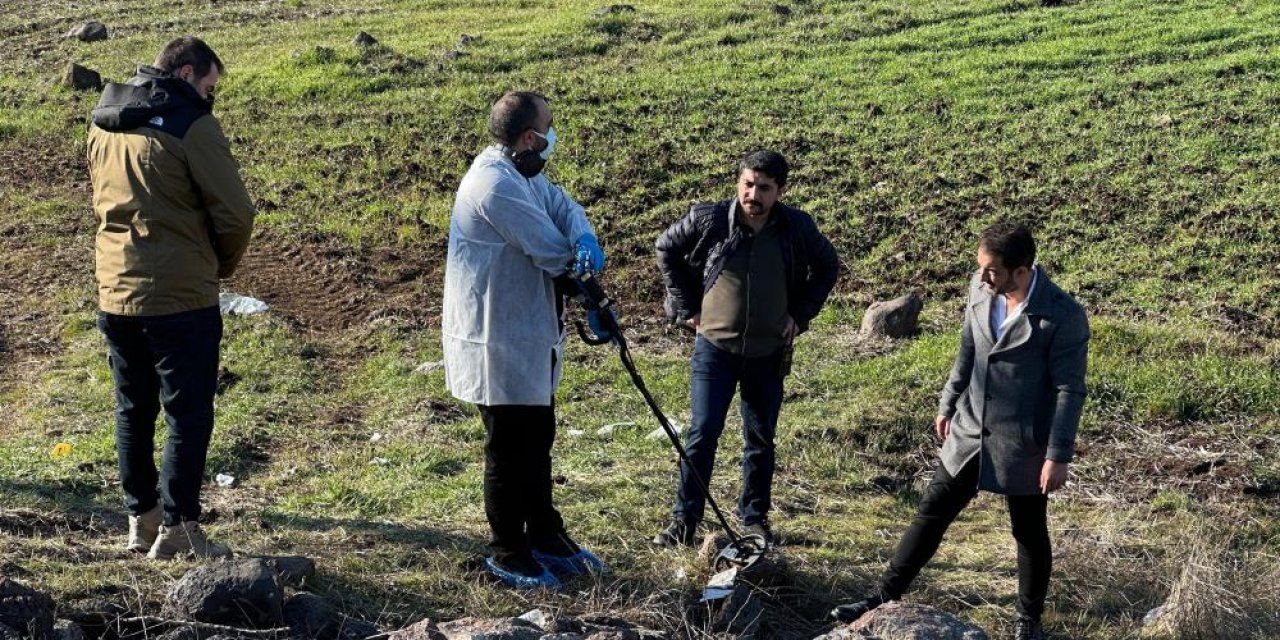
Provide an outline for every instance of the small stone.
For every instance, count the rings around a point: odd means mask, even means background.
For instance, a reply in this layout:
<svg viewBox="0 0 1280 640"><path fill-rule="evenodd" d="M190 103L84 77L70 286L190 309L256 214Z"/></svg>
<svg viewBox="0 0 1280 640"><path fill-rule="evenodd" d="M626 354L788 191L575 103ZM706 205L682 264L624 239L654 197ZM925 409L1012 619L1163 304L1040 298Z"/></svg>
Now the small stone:
<svg viewBox="0 0 1280 640"><path fill-rule="evenodd" d="M75 63L70 63L67 69L63 79L64 84L74 90L96 90L101 88L102 84L101 76L98 72Z"/></svg>
<svg viewBox="0 0 1280 640"><path fill-rule="evenodd" d="M378 40L371 35L364 31L360 31L353 39L353 44L363 47L370 47L377 44Z"/></svg>
<svg viewBox="0 0 1280 640"><path fill-rule="evenodd" d="M85 42L92 42L106 40L109 36L107 27L103 23L96 21L90 21L82 25L74 28L64 35L65 38L75 38Z"/></svg>
<svg viewBox="0 0 1280 640"><path fill-rule="evenodd" d="M850 625L848 629L885 640L913 640L919 638L928 638L932 640L988 640L987 634L981 629L946 612L925 605L890 602L875 609Z"/></svg>
<svg viewBox="0 0 1280 640"><path fill-rule="evenodd" d="M913 293L885 302L876 302L870 305L863 318L860 333L864 336L885 337L897 339L912 336L919 332L919 315L924 303L919 296Z"/></svg>
<svg viewBox="0 0 1280 640"><path fill-rule="evenodd" d="M518 618L492 619L480 619L469 617L439 624L437 628L446 640L539 640L543 634L542 630L532 623Z"/></svg>
<svg viewBox="0 0 1280 640"><path fill-rule="evenodd" d="M347 616L338 611L331 603L314 594L303 592L294 595L284 604L284 622L296 637L317 640L362 640L378 633L377 628L370 623Z"/></svg>
<svg viewBox="0 0 1280 640"><path fill-rule="evenodd" d="M389 634L386 640L446 640L446 637L437 629L437 625L431 619L425 619Z"/></svg>
<svg viewBox="0 0 1280 640"><path fill-rule="evenodd" d="M625 13L635 13L636 9L634 5L626 4L611 4L599 8L594 12L594 16L599 17L603 17Z"/></svg>

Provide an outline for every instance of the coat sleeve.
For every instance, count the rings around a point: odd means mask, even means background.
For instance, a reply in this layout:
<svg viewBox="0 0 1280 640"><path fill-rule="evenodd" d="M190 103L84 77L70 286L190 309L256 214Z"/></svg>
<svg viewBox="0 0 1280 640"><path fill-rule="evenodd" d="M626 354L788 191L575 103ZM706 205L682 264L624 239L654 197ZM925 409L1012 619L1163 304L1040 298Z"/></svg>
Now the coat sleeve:
<svg viewBox="0 0 1280 640"><path fill-rule="evenodd" d="M801 298L796 305L792 305L792 317L801 333L807 330L811 321L820 311L836 282L839 272L839 258L832 244L820 231L811 220L807 226L805 236L806 252L809 260L808 273Z"/></svg>
<svg viewBox="0 0 1280 640"><path fill-rule="evenodd" d="M482 195L477 203L480 212L502 238L530 258L534 265L553 277L561 275L568 269L573 257L572 242L539 203L530 200L530 193L506 181L500 181Z"/></svg>
<svg viewBox="0 0 1280 640"><path fill-rule="evenodd" d="M958 401L969 386L975 357L975 344L972 330L973 320L971 298L966 301L966 308L962 326L960 344L956 358L948 378L943 387L939 403L938 414L951 419L956 412Z"/></svg>
<svg viewBox="0 0 1280 640"><path fill-rule="evenodd" d="M213 230L212 239L219 264L218 275L222 279L233 275L249 244L256 210L241 178L238 165L231 153L229 143L216 119L211 115L196 120L183 139L188 162L188 169L203 201L203 206L210 216Z"/></svg>
<svg viewBox="0 0 1280 640"><path fill-rule="evenodd" d="M700 313L703 290L699 275L689 260L689 255L698 240L697 218L693 210L688 215L668 227L659 237L655 244L658 266L661 273L666 291L666 310L669 320L673 323L682 322Z"/></svg>
<svg viewBox="0 0 1280 640"><path fill-rule="evenodd" d="M1055 404L1050 429L1047 458L1054 461L1068 463L1073 460L1076 436L1086 395L1085 379L1087 367L1087 356L1090 331L1086 315L1082 310L1077 309L1056 331L1049 349L1049 375Z"/></svg>
<svg viewBox="0 0 1280 640"><path fill-rule="evenodd" d="M584 234L589 233L594 235L594 231L586 216L584 208L571 197L560 187L552 183L541 174L536 179L544 205L554 224L568 240L572 243Z"/></svg>

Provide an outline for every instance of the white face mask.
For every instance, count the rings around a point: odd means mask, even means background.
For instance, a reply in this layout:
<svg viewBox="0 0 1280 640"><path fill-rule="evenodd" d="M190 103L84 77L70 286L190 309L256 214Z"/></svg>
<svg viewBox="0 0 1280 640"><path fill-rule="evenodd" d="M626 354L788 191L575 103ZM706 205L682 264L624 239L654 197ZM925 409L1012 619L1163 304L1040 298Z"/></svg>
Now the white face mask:
<svg viewBox="0 0 1280 640"><path fill-rule="evenodd" d="M535 135L547 141L547 145L543 150L539 152L539 156L545 161L549 160L553 153L556 145L557 136L554 127L550 127L546 135L534 131Z"/></svg>

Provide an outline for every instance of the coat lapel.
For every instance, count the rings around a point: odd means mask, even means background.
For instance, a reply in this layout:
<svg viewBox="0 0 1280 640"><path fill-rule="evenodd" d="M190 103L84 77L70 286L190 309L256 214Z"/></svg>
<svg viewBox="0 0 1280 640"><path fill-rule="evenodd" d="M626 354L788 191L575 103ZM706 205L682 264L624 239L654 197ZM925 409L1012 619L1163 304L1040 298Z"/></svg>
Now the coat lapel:
<svg viewBox="0 0 1280 640"><path fill-rule="evenodd" d="M991 306L994 298L979 286L976 291L975 300L971 306L976 332L981 338L984 350L990 350L994 345L994 334L991 323Z"/></svg>
<svg viewBox="0 0 1280 640"><path fill-rule="evenodd" d="M1016 349L1026 343L1030 338L1032 334L1031 316L1041 316L1050 314L1050 290L1054 286L1037 266L1037 281L1035 289L1023 312L1012 322L1002 337L994 346L992 354ZM990 317L988 313L987 321L990 327Z"/></svg>

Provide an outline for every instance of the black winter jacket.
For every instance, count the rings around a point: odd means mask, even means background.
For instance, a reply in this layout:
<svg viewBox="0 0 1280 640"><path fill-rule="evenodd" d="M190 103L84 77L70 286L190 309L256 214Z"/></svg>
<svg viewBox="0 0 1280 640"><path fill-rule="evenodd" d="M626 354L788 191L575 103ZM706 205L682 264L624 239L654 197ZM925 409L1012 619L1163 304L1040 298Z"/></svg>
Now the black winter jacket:
<svg viewBox="0 0 1280 640"><path fill-rule="evenodd" d="M670 226L656 242L658 264L662 273L667 293L664 305L668 318L673 323L680 323L700 313L703 296L715 282L726 260L735 251L743 236L742 227L736 220L736 198L719 202L693 205L687 216ZM836 281L839 269L839 259L832 245L822 234L812 219L802 211L777 202L772 214L782 226L784 260L787 273L788 312L802 332L808 329L810 322L820 310Z"/></svg>

